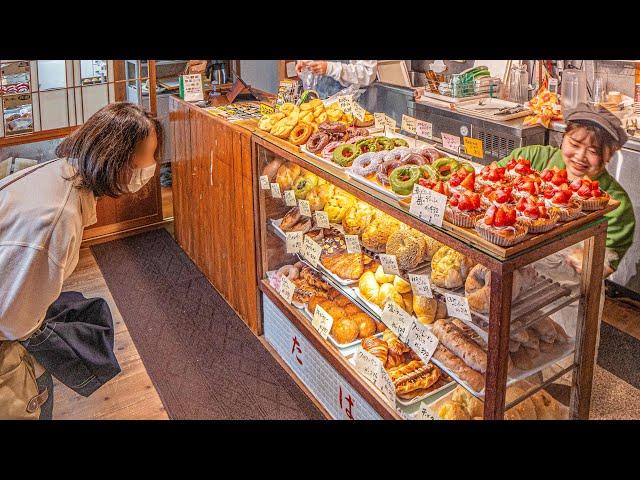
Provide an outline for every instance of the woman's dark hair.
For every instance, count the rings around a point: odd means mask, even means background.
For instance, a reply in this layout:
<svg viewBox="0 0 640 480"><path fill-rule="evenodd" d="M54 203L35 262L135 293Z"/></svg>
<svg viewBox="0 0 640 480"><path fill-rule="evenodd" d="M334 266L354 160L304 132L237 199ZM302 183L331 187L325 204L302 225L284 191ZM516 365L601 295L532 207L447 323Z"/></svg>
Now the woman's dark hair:
<svg viewBox="0 0 640 480"><path fill-rule="evenodd" d="M565 135L569 134L579 129L584 129L587 133L587 137L595 149L600 158L607 160L619 147L618 143L610 133L595 123L584 120L579 120L577 121L569 121L566 128Z"/></svg>
<svg viewBox="0 0 640 480"><path fill-rule="evenodd" d="M158 147L155 152L156 161L158 161L161 149L162 127L158 121L137 105L126 102L118 102L107 105L94 114L77 130L61 142L55 152L58 157L66 157L77 169L77 174L69 180L78 180L78 188L84 188L92 191L95 196L105 196L116 197L126 192L120 187L128 181L128 168L131 164L132 158L144 141L155 131L158 141Z"/></svg>

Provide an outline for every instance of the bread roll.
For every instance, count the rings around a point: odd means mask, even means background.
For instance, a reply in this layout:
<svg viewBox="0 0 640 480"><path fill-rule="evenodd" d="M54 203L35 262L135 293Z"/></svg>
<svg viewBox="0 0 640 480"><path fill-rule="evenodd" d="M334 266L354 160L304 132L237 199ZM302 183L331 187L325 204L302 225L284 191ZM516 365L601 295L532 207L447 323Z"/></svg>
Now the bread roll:
<svg viewBox="0 0 640 480"><path fill-rule="evenodd" d="M461 380L471 387L474 391L479 392L484 389L485 384L484 380L484 376L466 365L464 361L451 352L446 347L439 343L433 355L433 358L440 362L448 369L452 372Z"/></svg>
<svg viewBox="0 0 640 480"><path fill-rule="evenodd" d="M459 357L470 367L479 372L485 373L487 366L487 355L484 350L460 331L456 326L442 319L436 321L433 325L433 332L442 344Z"/></svg>
<svg viewBox="0 0 640 480"><path fill-rule="evenodd" d="M291 162L287 162L279 167L276 176L276 182L279 186L282 192L291 189L296 178L300 175L301 171L301 167L296 164Z"/></svg>
<svg viewBox="0 0 640 480"><path fill-rule="evenodd" d="M544 390L540 390L530 397L534 405L537 419L540 420L557 420L561 419L561 411L560 404Z"/></svg>
<svg viewBox="0 0 640 480"><path fill-rule="evenodd" d="M368 271L363 274L360 278L358 283L358 287L360 292L364 298L373 303L377 303L378 295L379 297L380 287L374 276L372 272Z"/></svg>
<svg viewBox="0 0 640 480"><path fill-rule="evenodd" d="M337 320L334 319L330 334L339 344L346 344L354 341L358 338L359 330L359 324L354 320L348 317L344 317Z"/></svg>
<svg viewBox="0 0 640 480"><path fill-rule="evenodd" d="M413 295L413 309L415 313L418 318L422 317L421 323L427 324L432 323L435 319L437 308L437 300L433 298L429 298L425 296Z"/></svg>
<svg viewBox="0 0 640 480"><path fill-rule="evenodd" d="M532 325L531 329L539 335L541 340L548 343L554 343L557 335L557 332L554 326L554 323L552 319L548 317L544 317Z"/></svg>
<svg viewBox="0 0 640 480"><path fill-rule="evenodd" d="M467 390L460 386L459 386L452 392L451 400L458 403L462 405L468 413L470 417L483 417L484 413L484 404L479 400L468 392Z"/></svg>
<svg viewBox="0 0 640 480"><path fill-rule="evenodd" d="M457 402L447 401L442 404L438 410L438 417L443 420L470 420L471 418L463 406Z"/></svg>
<svg viewBox="0 0 640 480"><path fill-rule="evenodd" d="M391 283L395 280L395 275L389 274L385 274L382 265L379 265L376 270L375 273L375 280L381 285L387 283Z"/></svg>
<svg viewBox="0 0 640 480"><path fill-rule="evenodd" d="M452 289L458 288L463 286L468 275L475 262L460 253L446 246L438 250L432 259L432 265L431 280L435 285L443 288Z"/></svg>
<svg viewBox="0 0 640 480"><path fill-rule="evenodd" d="M537 419L535 406L530 397L529 397L505 412L505 419L509 420L512 419L533 420ZM506 395L505 404L508 404L524 395L527 391L515 385L512 386L507 388ZM516 418L507 418L509 417L518 417Z"/></svg>
<svg viewBox="0 0 640 480"><path fill-rule="evenodd" d="M407 293L401 294L402 297L404 302L404 309L409 315L413 315L414 314L413 303L413 296L411 292Z"/></svg>
<svg viewBox="0 0 640 480"><path fill-rule="evenodd" d="M401 294L408 293L412 291L412 289L410 283L398 276L395 276L394 281L393 279L393 284L396 290Z"/></svg>
<svg viewBox="0 0 640 480"><path fill-rule="evenodd" d="M376 332L376 325L373 319L368 315L363 312L350 317L357 322L359 330L358 337L361 338L365 338L374 335Z"/></svg>

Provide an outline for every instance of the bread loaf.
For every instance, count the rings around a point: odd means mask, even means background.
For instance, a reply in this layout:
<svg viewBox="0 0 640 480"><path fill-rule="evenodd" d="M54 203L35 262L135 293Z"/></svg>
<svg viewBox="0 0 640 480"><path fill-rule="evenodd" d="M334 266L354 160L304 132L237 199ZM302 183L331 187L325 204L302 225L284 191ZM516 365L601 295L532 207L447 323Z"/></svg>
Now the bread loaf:
<svg viewBox="0 0 640 480"><path fill-rule="evenodd" d="M461 380L471 387L474 391L479 392L484 389L485 384L484 380L484 376L466 365L464 361L455 355L440 343L439 343L432 357L441 363Z"/></svg>
<svg viewBox="0 0 640 480"><path fill-rule="evenodd" d="M433 332L441 343L465 362L468 366L481 373L485 373L487 366L487 356L485 351L473 341L468 338L455 325L442 319L436 321L433 325Z"/></svg>

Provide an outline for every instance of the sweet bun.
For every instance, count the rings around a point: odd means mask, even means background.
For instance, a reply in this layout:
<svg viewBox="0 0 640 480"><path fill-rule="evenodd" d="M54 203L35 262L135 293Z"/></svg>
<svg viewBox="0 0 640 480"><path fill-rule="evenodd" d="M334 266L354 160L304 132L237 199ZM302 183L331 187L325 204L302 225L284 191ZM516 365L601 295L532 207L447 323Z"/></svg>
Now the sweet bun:
<svg viewBox="0 0 640 480"><path fill-rule="evenodd" d="M396 290L393 285L389 283L384 283L380 288L376 304L381 308L383 308L385 303L390 299L400 306L404 306L404 302L402 297Z"/></svg>
<svg viewBox="0 0 640 480"><path fill-rule="evenodd" d="M354 341L358 338L359 332L359 326L356 320L348 317L344 317L334 321L331 330L331 336L340 344L346 344Z"/></svg>
<svg viewBox="0 0 640 480"><path fill-rule="evenodd" d="M394 281L393 279L393 284L397 291L402 294L411 292L412 290L410 283L398 276L395 276Z"/></svg>
<svg viewBox="0 0 640 480"><path fill-rule="evenodd" d="M561 419L561 411L559 402L552 397L549 393L544 390L540 390L530 397L535 407L536 415L538 420L557 420Z"/></svg>
<svg viewBox="0 0 640 480"><path fill-rule="evenodd" d="M375 334L377 329L374 320L368 315L364 313L360 313L350 317L357 322L359 329L359 338L365 338Z"/></svg>
<svg viewBox="0 0 640 480"><path fill-rule="evenodd" d="M376 270L375 273L375 280L380 284L391 283L395 280L395 275L391 274L385 274L382 265L379 265Z"/></svg>
<svg viewBox="0 0 640 480"><path fill-rule="evenodd" d="M358 283L358 287L360 292L364 298L373 303L377 303L378 296L380 291L380 287L375 277L373 272L367 270L360 278Z"/></svg>
<svg viewBox="0 0 640 480"><path fill-rule="evenodd" d="M535 406L530 397L529 397L505 412L505 419L510 420L516 419L525 420L533 420L537 419ZM527 391L517 386L507 387L505 403L508 404L524 395Z"/></svg>
<svg viewBox="0 0 640 480"><path fill-rule="evenodd" d="M326 204L333 194L336 188L333 185L319 181L317 185L311 189L307 195L306 200L309 202L311 211L316 211L323 210Z"/></svg>
<svg viewBox="0 0 640 480"><path fill-rule="evenodd" d="M364 247L372 251L381 253L385 252L387 242L390 236L400 228L400 222L394 218L386 214L379 212L368 226L364 230L361 237L362 243Z"/></svg>
<svg viewBox="0 0 640 480"><path fill-rule="evenodd" d="M353 235L360 235L364 230L373 220L376 214L376 210L365 202L358 201L348 209L342 221L342 225L346 234Z"/></svg>
<svg viewBox="0 0 640 480"><path fill-rule="evenodd" d="M463 286L470 271L474 264L474 262L460 253L448 247L444 246L439 249L432 258L432 265L431 280L435 285L443 288L452 289L458 288Z"/></svg>
<svg viewBox="0 0 640 480"><path fill-rule="evenodd" d="M294 182L301 172L301 167L296 164L291 162L287 162L279 167L277 171L276 178L276 182L279 186L281 191L283 192L292 188Z"/></svg>
<svg viewBox="0 0 640 480"><path fill-rule="evenodd" d="M456 402L448 401L441 405L437 412L439 417L444 420L471 420L471 417L461 404Z"/></svg>
<svg viewBox="0 0 640 480"><path fill-rule="evenodd" d="M465 389L459 386L452 393L451 401L456 402L462 405L468 413L470 417L483 417L484 411L484 404Z"/></svg>
<svg viewBox="0 0 640 480"><path fill-rule="evenodd" d="M433 298L429 298L425 296L415 295L413 297L413 308L414 312L418 319L421 323L428 324L432 323L435 319L437 308L437 300Z"/></svg>

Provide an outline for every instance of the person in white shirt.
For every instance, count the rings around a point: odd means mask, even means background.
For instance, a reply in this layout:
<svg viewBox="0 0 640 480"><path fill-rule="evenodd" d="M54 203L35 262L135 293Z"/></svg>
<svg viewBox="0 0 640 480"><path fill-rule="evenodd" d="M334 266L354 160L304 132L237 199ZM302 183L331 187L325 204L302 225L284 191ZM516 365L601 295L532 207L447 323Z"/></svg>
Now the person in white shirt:
<svg viewBox="0 0 640 480"><path fill-rule="evenodd" d="M306 67L314 74L320 76L317 83L316 90L321 99L325 99L335 94L341 90L351 85L355 85L359 88L365 88L372 84L375 80L377 75L377 60L365 60L321 61L299 60L296 64L296 71L299 75Z"/></svg>

